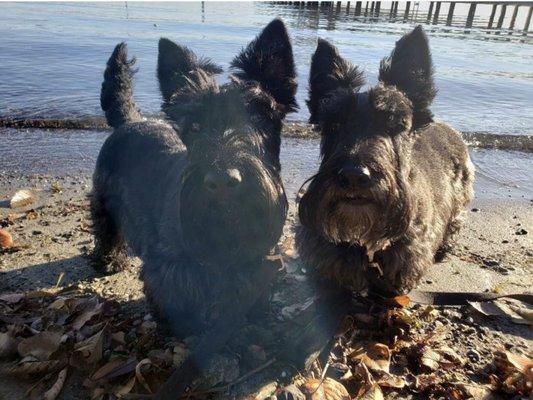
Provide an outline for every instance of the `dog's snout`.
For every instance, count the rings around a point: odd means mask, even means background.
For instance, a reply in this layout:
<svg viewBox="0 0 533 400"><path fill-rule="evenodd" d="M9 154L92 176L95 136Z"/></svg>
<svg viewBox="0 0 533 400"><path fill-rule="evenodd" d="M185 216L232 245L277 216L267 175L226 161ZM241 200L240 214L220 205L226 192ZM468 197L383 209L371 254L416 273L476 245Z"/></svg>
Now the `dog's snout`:
<svg viewBox="0 0 533 400"><path fill-rule="evenodd" d="M215 194L224 194L238 187L242 181L242 176L239 170L234 168L226 169L227 170L219 171L211 170L206 173L204 177L204 185L207 190Z"/></svg>
<svg viewBox="0 0 533 400"><path fill-rule="evenodd" d="M340 184L345 188L369 188L372 184L372 178L370 170L366 167L361 165L347 165L340 169L339 174Z"/></svg>

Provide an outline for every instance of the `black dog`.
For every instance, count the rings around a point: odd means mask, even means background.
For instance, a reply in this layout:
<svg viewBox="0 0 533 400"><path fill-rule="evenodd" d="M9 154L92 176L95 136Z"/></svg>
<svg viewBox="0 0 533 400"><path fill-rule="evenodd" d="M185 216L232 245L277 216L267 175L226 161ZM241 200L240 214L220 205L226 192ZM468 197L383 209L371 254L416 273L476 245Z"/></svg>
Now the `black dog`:
<svg viewBox="0 0 533 400"><path fill-rule="evenodd" d="M280 176L279 150L282 121L287 113L295 110L295 72L291 45L284 23L275 19L231 62L234 70L230 83L219 86L214 78L222 69L207 59L199 59L191 50L165 39L159 41L158 77L164 101L163 109L171 121L142 120L132 98L132 61L127 61L126 44L118 45L108 62L101 94L101 103L108 122L115 129L101 150L94 175L91 206L96 240L95 254L100 269L123 267L126 243L144 261L141 274L147 297L156 314L167 322L173 333L180 337L216 329L216 342L222 343L230 330L237 326L246 310L268 283L269 270L264 270L262 260L276 244L281 234L287 211L287 202ZM217 346L206 333L204 353Z"/></svg>
<svg viewBox="0 0 533 400"><path fill-rule="evenodd" d="M398 41L392 55L381 62L378 85L365 92L359 92L364 80L358 69L342 58L336 48L321 39L312 60L310 79L310 98L308 102L312 122L318 124L321 132L321 166L299 204L300 227L297 234L297 243L300 255L315 273L318 279L334 286L359 292L370 290L387 295L409 292L434 262L448 248L459 229L463 208L473 197L474 170L466 146L459 133L443 123L435 122L429 108L436 93L431 57L427 38L420 26Z"/></svg>

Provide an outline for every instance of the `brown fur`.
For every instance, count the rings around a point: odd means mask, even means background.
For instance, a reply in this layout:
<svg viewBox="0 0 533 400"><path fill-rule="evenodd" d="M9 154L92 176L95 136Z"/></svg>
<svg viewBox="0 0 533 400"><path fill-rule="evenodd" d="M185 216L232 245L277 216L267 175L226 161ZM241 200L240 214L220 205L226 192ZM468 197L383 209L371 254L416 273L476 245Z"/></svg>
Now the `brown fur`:
<svg viewBox="0 0 533 400"><path fill-rule="evenodd" d="M420 26L400 40L391 56L381 63L380 83L365 93L358 92L363 83L360 74L352 74L349 80L342 71L355 71L328 42L320 41L312 62L310 84L312 120L318 122L322 137L321 151L322 161L319 171L313 178L299 205L300 226L297 231L297 245L301 256L314 272L317 279L333 282L339 287L360 292L371 290L386 294L396 294L410 291L434 262L450 245L460 226L462 210L473 197L474 169L460 134L445 124L434 122L429 107L436 92L433 81L433 72L427 39Z"/></svg>

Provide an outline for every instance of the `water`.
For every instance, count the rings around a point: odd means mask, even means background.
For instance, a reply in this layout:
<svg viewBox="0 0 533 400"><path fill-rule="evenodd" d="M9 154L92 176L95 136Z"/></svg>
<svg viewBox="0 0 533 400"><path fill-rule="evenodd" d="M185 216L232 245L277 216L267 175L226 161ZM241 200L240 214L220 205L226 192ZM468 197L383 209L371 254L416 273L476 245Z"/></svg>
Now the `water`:
<svg viewBox="0 0 533 400"><path fill-rule="evenodd" d="M99 150L109 133L100 131L66 130L47 131L36 129L25 130L5 129L3 136L5 140L0 141L0 170L10 173L39 174L57 176L92 174ZM512 199L516 200L533 199L533 184L528 173L533 170L533 157L524 152L478 149L471 149L471 155L477 171L475 186L477 199ZM303 182L317 171L319 164L319 141L315 139L305 139L283 138L281 153L282 176L289 199L294 199Z"/></svg>
<svg viewBox="0 0 533 400"><path fill-rule="evenodd" d="M0 3L0 117L41 118L75 117L100 114L99 91L106 60L117 42L127 41L132 55L137 56L139 69L135 89L136 99L144 112L153 113L159 111L160 99L155 74L157 54L157 41L162 35L183 43L199 53L210 57L227 68L233 56L274 17L281 16L288 25L293 41L299 79L298 101L301 109L289 118L306 121L308 114L305 103L310 58L315 48L318 36L328 39L338 46L343 55L363 68L370 82L375 83L380 59L389 54L400 35L413 27L414 23L394 23L382 20L372 22L333 10L298 9L293 6L264 3L121 3ZM467 35L464 29L427 25L433 53L439 92L433 108L437 117L446 121L461 131L521 135L532 134L531 117L533 113L533 47L529 37L487 34L483 29L471 29Z"/></svg>
<svg viewBox="0 0 533 400"><path fill-rule="evenodd" d="M328 39L338 46L344 56L364 69L370 83L375 83L380 59L388 55L401 35L413 28L414 24L356 18L333 10L297 9L292 6L258 3L122 3L0 3L0 117L33 118L75 118L102 115L99 104L99 92L105 63L115 45L121 41L127 41L131 55L137 56L139 70L135 82L135 98L145 114L158 112L161 101L155 76L158 38L164 36L185 44L200 54L208 56L227 69L232 58L273 18L279 16L287 23L292 37L299 84L297 96L301 109L289 117L294 120L307 120L308 114L305 104L310 59L319 36ZM470 29L427 25L436 68L436 79L439 92L433 107L436 116L462 131L525 136L533 133L531 118L533 114L533 45L530 37L491 33L479 28ZM91 173L100 147L108 133L99 131L17 130L0 127L0 172L46 173L50 174ZM533 168L532 153L473 149L472 156L478 170L477 195L483 197L505 197L510 196L533 198L533 184L530 178ZM281 148L284 179L289 193L294 193L307 177L315 173L318 163L318 142L311 140L285 139Z"/></svg>

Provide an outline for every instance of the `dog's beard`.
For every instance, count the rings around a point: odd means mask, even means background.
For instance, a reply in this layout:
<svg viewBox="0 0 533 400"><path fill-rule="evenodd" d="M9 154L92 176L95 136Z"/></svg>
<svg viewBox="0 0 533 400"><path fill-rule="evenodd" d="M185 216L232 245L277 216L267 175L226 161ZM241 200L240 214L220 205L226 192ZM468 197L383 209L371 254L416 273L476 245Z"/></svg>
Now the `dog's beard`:
<svg viewBox="0 0 533 400"><path fill-rule="evenodd" d="M392 222L388 217L388 211L394 201L385 181L378 183L371 189L359 192L350 191L340 188L333 180L326 180L313 187L309 196L307 205L311 206L311 211L314 216L313 221L317 230L329 241L333 243L348 243L365 247L371 260L374 253L386 247L389 243L386 235L387 225ZM322 191L315 190L322 187Z"/></svg>
<svg viewBox="0 0 533 400"><path fill-rule="evenodd" d="M376 219L376 207L374 204L354 205L347 201L340 201L332 205L328 214L323 223L323 233L331 241L338 243L342 242L362 244L371 239L372 234Z"/></svg>
<svg viewBox="0 0 533 400"><path fill-rule="evenodd" d="M207 194L198 177L191 176L185 181L180 198L181 226L183 233L183 240L186 250L194 259L203 264L237 264L263 256L275 245L280 235L286 212L286 200L282 186L269 171L258 162L241 170L248 182L236 195L223 201Z"/></svg>

